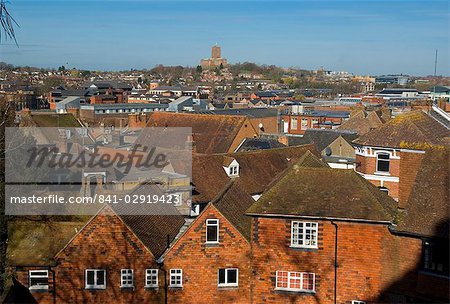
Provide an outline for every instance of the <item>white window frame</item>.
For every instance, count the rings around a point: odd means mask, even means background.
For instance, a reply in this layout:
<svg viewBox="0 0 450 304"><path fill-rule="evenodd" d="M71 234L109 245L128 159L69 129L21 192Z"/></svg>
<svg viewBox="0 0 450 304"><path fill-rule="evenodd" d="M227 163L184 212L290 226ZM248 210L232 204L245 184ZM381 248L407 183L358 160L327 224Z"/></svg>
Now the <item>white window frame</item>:
<svg viewBox="0 0 450 304"><path fill-rule="evenodd" d="M376 172L378 173L389 174L391 169L391 160L392 156L391 153L385 152L377 152L376 155ZM388 162L388 167L389 167L388 171L380 171L379 169L378 162L380 161L379 156L380 155L386 155L389 157L386 161L386 159L382 159L381 161L386 162Z"/></svg>
<svg viewBox="0 0 450 304"><path fill-rule="evenodd" d="M315 288L316 278L315 273L305 272L301 272L281 271L276 271L276 277L275 290L281 290L297 292L306 292L315 293ZM299 280L301 288L303 285L304 275L313 275L313 289L295 288L291 287L291 279ZM278 281L279 277L279 273L282 273L280 272L287 273L287 287L278 287L279 283ZM294 276L296 275L301 275L299 276Z"/></svg>
<svg viewBox="0 0 450 304"><path fill-rule="evenodd" d="M48 290L49 288L49 283L48 270L29 270L29 289L32 290ZM39 279L46 278L47 280L47 285L31 285L31 280L35 278ZM46 273L46 275L38 275L35 273L39 272Z"/></svg>
<svg viewBox="0 0 450 304"><path fill-rule="evenodd" d="M302 118L301 121L300 126L301 130L305 130L308 129L308 119L306 118Z"/></svg>
<svg viewBox="0 0 450 304"><path fill-rule="evenodd" d="M134 288L134 270L132 269L121 269L121 274L120 287L123 288ZM131 280L131 284L130 282Z"/></svg>
<svg viewBox="0 0 450 304"><path fill-rule="evenodd" d="M365 301L357 300L352 300L352 304L366 304L366 302Z"/></svg>
<svg viewBox="0 0 450 304"><path fill-rule="evenodd" d="M232 176L239 176L239 166L237 165L232 165L234 166L230 166L229 169L229 175Z"/></svg>
<svg viewBox="0 0 450 304"><path fill-rule="evenodd" d="M183 287L183 274L182 269L170 269L170 274L169 287ZM173 281L178 281L179 279L180 283L173 283Z"/></svg>
<svg viewBox="0 0 450 304"><path fill-rule="evenodd" d="M159 286L158 277L158 269L146 269L145 274L145 287L152 288L158 287ZM157 283L151 284L147 283L150 281L154 281Z"/></svg>
<svg viewBox="0 0 450 304"><path fill-rule="evenodd" d="M86 269L85 272L85 289L106 289L106 270L104 269ZM102 285L98 285L96 281L93 285L88 285L87 280L87 276L88 272L94 272L94 281L98 280L97 279L97 273L103 271L104 273L104 284Z"/></svg>
<svg viewBox="0 0 450 304"><path fill-rule="evenodd" d="M318 223L316 222L292 221L291 222L291 247L298 248L305 248L318 249ZM312 240L307 238L308 235L312 235L314 240L315 240L315 244L306 244ZM306 230L311 230L312 234L306 232ZM299 231L301 228L303 231L301 234ZM299 244L301 240L303 244ZM305 226L309 225L309 227Z"/></svg>
<svg viewBox="0 0 450 304"><path fill-rule="evenodd" d="M297 130L298 128L298 117L291 117L291 129L293 130Z"/></svg>
<svg viewBox="0 0 450 304"><path fill-rule="evenodd" d="M239 285L239 269L237 268L223 268L218 270L218 287L238 287ZM230 271L231 270L235 270L236 272L236 283L228 283L228 271ZM219 280L220 274L220 270L224 270L225 272L225 283L220 283Z"/></svg>
<svg viewBox="0 0 450 304"><path fill-rule="evenodd" d="M207 219L206 222L206 232L205 230L206 238L206 243L211 244L215 244L219 243L219 235L220 223L219 219ZM216 240L217 241L208 241L208 226L215 226L217 227ZM217 222L214 224L210 223L212 222Z"/></svg>

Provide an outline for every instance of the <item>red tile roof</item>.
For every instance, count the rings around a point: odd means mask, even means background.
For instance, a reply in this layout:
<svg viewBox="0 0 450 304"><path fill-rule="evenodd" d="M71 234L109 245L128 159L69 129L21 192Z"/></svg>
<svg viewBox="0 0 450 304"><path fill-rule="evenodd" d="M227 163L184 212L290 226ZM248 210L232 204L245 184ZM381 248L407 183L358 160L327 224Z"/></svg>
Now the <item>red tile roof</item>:
<svg viewBox="0 0 450 304"><path fill-rule="evenodd" d="M192 128L192 133L196 152L209 154L214 153L227 153L242 127L246 126L254 131L254 135L258 134L253 128L247 117L243 116L217 115L195 114L157 112L153 112L150 116L147 127L188 127Z"/></svg>

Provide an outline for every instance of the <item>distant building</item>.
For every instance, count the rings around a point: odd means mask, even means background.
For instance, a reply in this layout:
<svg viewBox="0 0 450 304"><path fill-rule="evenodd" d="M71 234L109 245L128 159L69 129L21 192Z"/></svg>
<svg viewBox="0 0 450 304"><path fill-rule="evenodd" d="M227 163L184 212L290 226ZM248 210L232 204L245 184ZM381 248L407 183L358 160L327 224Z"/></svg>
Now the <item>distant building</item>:
<svg viewBox="0 0 450 304"><path fill-rule="evenodd" d="M208 102L205 100L193 98L192 96L183 96L169 103L168 111L173 112L190 112L206 110L208 109Z"/></svg>
<svg viewBox="0 0 450 304"><path fill-rule="evenodd" d="M167 111L168 106L167 104L145 103L120 103L116 104L100 104L80 105L80 109L79 111L81 119L90 123L98 121L105 117L114 118L112 117L123 118L127 118L129 114L149 113L156 111Z"/></svg>
<svg viewBox="0 0 450 304"><path fill-rule="evenodd" d="M437 100L442 98L445 99L450 100L450 86L434 86L431 91L431 96L433 100Z"/></svg>
<svg viewBox="0 0 450 304"><path fill-rule="evenodd" d="M416 89L391 88L387 88L375 94L376 97L380 97L386 100L409 100L422 99L427 98L427 94L420 92Z"/></svg>
<svg viewBox="0 0 450 304"><path fill-rule="evenodd" d="M185 87L178 85L174 85L176 86L159 86L153 89L150 89L148 93L152 95L155 95L163 97L171 97L192 96L196 96L198 91L198 87Z"/></svg>
<svg viewBox="0 0 450 304"><path fill-rule="evenodd" d="M406 85L409 81L409 76L405 75L383 75L375 78L375 82L378 84L391 84Z"/></svg>
<svg viewBox="0 0 450 304"><path fill-rule="evenodd" d="M291 113L287 115L283 116L283 133L296 134L303 135L306 130L310 128L321 129L335 129L350 117L350 113L346 111L336 111L314 110L304 111L297 113Z"/></svg>
<svg viewBox="0 0 450 304"><path fill-rule="evenodd" d="M220 46L216 45L212 47L211 56L211 58L203 59L200 62L201 67L206 69L224 66L228 65L227 59L221 57L221 50Z"/></svg>
<svg viewBox="0 0 450 304"><path fill-rule="evenodd" d="M72 108L79 109L80 105L80 97L74 96L70 96L55 104L57 105L56 106L56 112L61 114L63 113L67 113L67 109Z"/></svg>

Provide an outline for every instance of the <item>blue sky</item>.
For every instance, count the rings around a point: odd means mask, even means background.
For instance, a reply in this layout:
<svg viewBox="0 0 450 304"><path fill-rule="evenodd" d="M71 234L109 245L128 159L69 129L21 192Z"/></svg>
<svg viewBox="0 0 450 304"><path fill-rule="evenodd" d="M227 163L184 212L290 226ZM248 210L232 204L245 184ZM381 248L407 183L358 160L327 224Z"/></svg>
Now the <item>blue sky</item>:
<svg viewBox="0 0 450 304"><path fill-rule="evenodd" d="M222 55L232 63L248 61L264 64L315 69L322 66L331 70L343 70L361 74L401 73L415 75L433 75L435 49L439 50L438 74L450 75L449 0L409 1L371 1L367 0L351 1L205 1L102 0L62 0L52 1L30 0L11 0L10 9L20 25L17 34L19 48L4 40L0 46L0 60L17 65L29 65L43 67L57 67L61 65L83 69L103 69L110 70L140 68L150 68L157 64L196 66L200 58L209 57L211 44L219 43L222 47Z"/></svg>

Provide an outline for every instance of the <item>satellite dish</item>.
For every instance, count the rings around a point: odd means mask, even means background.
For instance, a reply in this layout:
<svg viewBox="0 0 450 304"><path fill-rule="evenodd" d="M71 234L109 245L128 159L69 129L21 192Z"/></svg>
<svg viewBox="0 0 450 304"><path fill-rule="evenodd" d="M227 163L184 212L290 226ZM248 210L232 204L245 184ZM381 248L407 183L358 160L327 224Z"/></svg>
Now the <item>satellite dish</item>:
<svg viewBox="0 0 450 304"><path fill-rule="evenodd" d="M326 157L327 156L331 156L332 155L332 151L330 147L327 147L325 150Z"/></svg>
<svg viewBox="0 0 450 304"><path fill-rule="evenodd" d="M261 130L263 128L263 124L261 123L260 122L258 126Z"/></svg>

